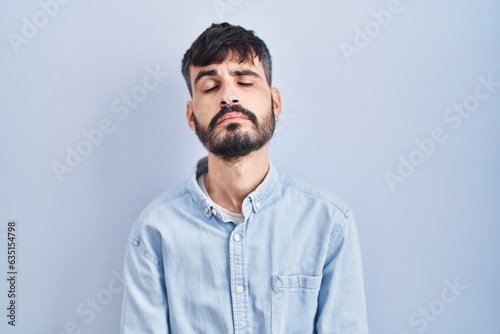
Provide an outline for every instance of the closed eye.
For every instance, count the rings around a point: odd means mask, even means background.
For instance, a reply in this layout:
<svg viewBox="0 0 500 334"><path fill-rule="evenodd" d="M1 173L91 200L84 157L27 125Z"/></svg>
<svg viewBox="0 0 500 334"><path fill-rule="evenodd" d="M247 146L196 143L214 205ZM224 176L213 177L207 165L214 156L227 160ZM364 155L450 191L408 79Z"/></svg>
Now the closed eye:
<svg viewBox="0 0 500 334"><path fill-rule="evenodd" d="M252 86L253 84L254 83L242 82L237 83L242 86Z"/></svg>
<svg viewBox="0 0 500 334"><path fill-rule="evenodd" d="M204 90L204 93L208 93L218 88L220 86L214 86L208 89Z"/></svg>

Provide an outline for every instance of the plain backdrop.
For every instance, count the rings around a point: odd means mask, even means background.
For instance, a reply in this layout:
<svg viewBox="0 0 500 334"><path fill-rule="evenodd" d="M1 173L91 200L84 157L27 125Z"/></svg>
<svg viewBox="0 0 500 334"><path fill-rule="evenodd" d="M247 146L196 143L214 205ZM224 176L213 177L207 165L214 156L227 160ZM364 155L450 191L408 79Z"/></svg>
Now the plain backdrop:
<svg viewBox="0 0 500 334"><path fill-rule="evenodd" d="M119 332L122 283L120 277L128 234L135 219L147 203L163 191L189 177L197 160L206 153L185 121L185 104L190 98L179 68L182 56L193 40L213 22L227 21L253 30L267 43L273 58L273 85L280 88L285 109L270 147L271 162L280 170L342 196L354 209L362 247L370 331L376 334L452 333L457 334L498 334L500 306L500 196L500 1L467 1L395 0L387 1L272 1L256 0L132 1L2 0L0 4L0 278L0 333L70 333L111 334ZM17 221L17 326L7 325L7 221ZM147 91L143 86L144 76L157 71L155 88Z"/></svg>

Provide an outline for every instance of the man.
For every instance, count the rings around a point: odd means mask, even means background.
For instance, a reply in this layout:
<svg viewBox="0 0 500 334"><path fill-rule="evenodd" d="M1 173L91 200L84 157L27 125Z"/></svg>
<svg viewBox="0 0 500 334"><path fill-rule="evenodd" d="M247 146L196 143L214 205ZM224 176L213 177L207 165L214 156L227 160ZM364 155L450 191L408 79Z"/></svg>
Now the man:
<svg viewBox="0 0 500 334"><path fill-rule="evenodd" d="M279 90L271 87L271 58L265 43L252 32L238 26L223 23L214 24L201 34L184 55L181 68L193 100L187 102L187 121L208 151L208 157L199 161L192 177L180 186L159 196L140 215L131 232L124 269L125 285L122 318L122 333L205 333L342 333L355 334L368 332L360 254L355 223L349 207L336 197L317 190L278 172L268 160L268 144L281 111L281 100Z"/></svg>

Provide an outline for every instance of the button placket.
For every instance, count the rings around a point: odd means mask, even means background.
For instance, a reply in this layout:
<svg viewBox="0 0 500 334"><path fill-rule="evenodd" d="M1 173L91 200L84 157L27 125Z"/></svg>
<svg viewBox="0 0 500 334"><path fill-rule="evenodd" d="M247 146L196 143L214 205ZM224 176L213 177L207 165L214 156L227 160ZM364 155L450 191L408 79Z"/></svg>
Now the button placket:
<svg viewBox="0 0 500 334"><path fill-rule="evenodd" d="M250 330L248 308L248 292L246 286L247 279L246 272L245 244L244 233L244 223L234 228L231 238L229 239L230 257L231 284L232 292L233 314L235 333L249 333Z"/></svg>

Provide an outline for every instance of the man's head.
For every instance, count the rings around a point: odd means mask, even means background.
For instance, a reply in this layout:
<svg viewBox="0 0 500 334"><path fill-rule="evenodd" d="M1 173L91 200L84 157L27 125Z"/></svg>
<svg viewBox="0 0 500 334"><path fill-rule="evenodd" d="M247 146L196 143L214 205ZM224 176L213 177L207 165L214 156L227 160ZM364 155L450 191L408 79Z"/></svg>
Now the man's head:
<svg viewBox="0 0 500 334"><path fill-rule="evenodd" d="M275 88L271 88L271 58L265 43L252 32L238 26L223 23L214 24L202 33L185 53L182 63L182 71L193 100L187 102L187 116L189 125L197 134L201 142L210 152L227 161L233 161L261 148L271 139L275 126L275 121L280 114L281 102L279 91Z"/></svg>
<svg viewBox="0 0 500 334"><path fill-rule="evenodd" d="M201 67L213 64L219 64L223 62L230 56L241 63L248 62L253 62L254 57L258 57L264 68L265 76L270 87L272 83L272 63L270 54L268 49L264 42L251 31L239 26L230 25L229 23L224 23L216 24L214 23L201 34L193 43L184 55L182 62L182 73L186 81L191 97L193 94L193 89L191 84L190 71L191 66Z"/></svg>

